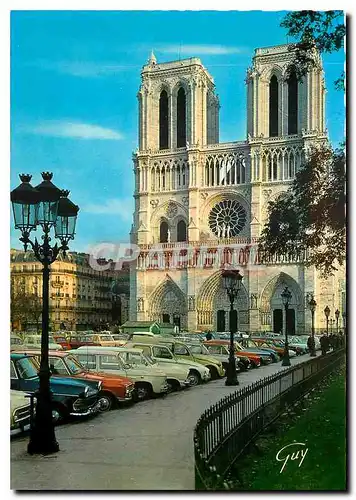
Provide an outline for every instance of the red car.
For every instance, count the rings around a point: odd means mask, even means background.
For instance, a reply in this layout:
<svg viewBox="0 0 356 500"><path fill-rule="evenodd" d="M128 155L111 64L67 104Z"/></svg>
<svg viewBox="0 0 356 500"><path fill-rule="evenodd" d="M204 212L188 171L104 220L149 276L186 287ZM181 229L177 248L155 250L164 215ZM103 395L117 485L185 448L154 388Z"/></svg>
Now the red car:
<svg viewBox="0 0 356 500"><path fill-rule="evenodd" d="M82 379L87 379L102 382L102 387L98 397L100 404L100 411L108 411L119 402L132 402L136 400L135 389L134 382L129 378L101 372L91 372L85 369L73 355L64 351L49 351L49 362L52 373L52 376L68 377ZM26 354L37 356L40 362L40 352L37 350L26 350Z"/></svg>

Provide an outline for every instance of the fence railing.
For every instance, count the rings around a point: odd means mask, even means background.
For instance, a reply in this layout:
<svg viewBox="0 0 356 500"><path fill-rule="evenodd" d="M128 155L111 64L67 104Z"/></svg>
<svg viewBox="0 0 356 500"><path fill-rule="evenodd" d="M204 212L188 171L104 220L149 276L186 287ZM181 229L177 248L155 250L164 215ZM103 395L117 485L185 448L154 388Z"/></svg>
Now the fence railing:
<svg viewBox="0 0 356 500"><path fill-rule="evenodd" d="M246 449L257 437L259 433L282 413L285 406L297 400L326 375L339 366L345 357L345 349L341 348L324 356L313 358L245 387L224 398L204 412L198 421L194 431L195 469L195 478L196 490L218 490L229 489L225 479L232 465L239 459Z"/></svg>

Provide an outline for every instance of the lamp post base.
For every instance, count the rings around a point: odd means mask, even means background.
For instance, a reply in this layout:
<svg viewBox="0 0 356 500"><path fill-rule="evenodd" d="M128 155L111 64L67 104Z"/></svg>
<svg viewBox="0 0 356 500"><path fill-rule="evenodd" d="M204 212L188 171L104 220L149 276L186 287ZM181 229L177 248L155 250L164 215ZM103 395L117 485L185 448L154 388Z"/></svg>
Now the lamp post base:
<svg viewBox="0 0 356 500"><path fill-rule="evenodd" d="M236 363L234 358L233 363L233 367L231 362L230 362L226 372L226 378L225 385L228 386L234 386L239 385L236 372Z"/></svg>
<svg viewBox="0 0 356 500"><path fill-rule="evenodd" d="M285 352L282 359L282 365L280 366L291 366L290 358L289 357L289 353L287 352Z"/></svg>
<svg viewBox="0 0 356 500"><path fill-rule="evenodd" d="M56 439L52 418L51 399L50 394L45 394L37 393L36 396L37 401L36 408L36 412L34 422L30 432L30 440L26 451L30 454L43 454L43 455L55 453L59 451L59 445Z"/></svg>

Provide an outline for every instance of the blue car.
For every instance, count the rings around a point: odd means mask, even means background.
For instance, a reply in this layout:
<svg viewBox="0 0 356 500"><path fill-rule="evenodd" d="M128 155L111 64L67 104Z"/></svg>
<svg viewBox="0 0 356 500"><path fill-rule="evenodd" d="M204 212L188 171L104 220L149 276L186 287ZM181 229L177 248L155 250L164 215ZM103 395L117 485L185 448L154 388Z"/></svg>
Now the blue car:
<svg viewBox="0 0 356 500"><path fill-rule="evenodd" d="M98 401L98 394L101 386L101 382L82 381L67 377L63 378L60 377L50 378L50 387L52 394L52 414L54 423L59 423L65 420L70 416L78 417L82 417L97 413L100 407ZM39 379L38 372L40 367L38 362L35 357L24 353L10 353L10 367L11 389L21 391L28 393L35 393L39 388Z"/></svg>
<svg viewBox="0 0 356 500"><path fill-rule="evenodd" d="M272 349L259 347L253 340L249 339L239 339L239 343L243 348L252 353L255 353L261 357L263 365L266 357L270 358L272 362L276 362L279 361L279 357L277 353Z"/></svg>

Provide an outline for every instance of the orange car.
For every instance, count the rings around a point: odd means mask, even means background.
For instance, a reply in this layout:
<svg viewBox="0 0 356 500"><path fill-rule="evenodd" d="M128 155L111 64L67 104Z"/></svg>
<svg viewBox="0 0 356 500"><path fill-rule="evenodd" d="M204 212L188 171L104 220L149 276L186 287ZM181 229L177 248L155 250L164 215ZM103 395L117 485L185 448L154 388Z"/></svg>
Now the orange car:
<svg viewBox="0 0 356 500"><path fill-rule="evenodd" d="M236 354L241 354L239 355L248 357L251 363L253 368L259 367L261 364L261 357L255 353L243 350L236 348L236 342L235 344L235 349ZM206 345L224 345L229 347L230 345L230 341L226 340L212 340L203 342Z"/></svg>
<svg viewBox="0 0 356 500"><path fill-rule="evenodd" d="M73 355L64 351L49 351L49 363L53 376L69 377L73 378L94 380L102 382L102 387L98 397L100 404L100 411L104 412L109 410L119 402L131 402L136 400L135 386L132 380L128 378L111 374L100 372L91 372L85 369ZM26 350L26 354L36 355L40 361L40 352L37 350Z"/></svg>

